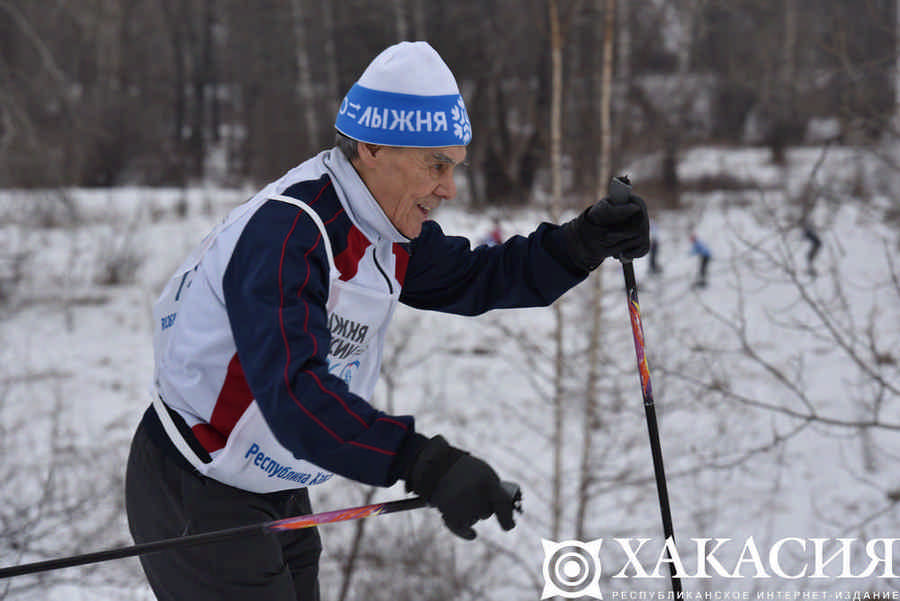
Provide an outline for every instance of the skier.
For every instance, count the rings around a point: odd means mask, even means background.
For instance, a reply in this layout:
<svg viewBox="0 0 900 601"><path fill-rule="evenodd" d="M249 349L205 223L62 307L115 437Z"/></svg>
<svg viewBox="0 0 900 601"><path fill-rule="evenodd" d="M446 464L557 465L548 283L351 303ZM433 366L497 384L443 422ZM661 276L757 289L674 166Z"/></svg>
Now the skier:
<svg viewBox="0 0 900 601"><path fill-rule="evenodd" d="M651 220L650 225L650 244L649 255L650 275L656 275L661 273L662 269L659 263L659 244L658 229L654 221Z"/></svg>
<svg viewBox="0 0 900 601"><path fill-rule="evenodd" d="M811 244L806 254L807 268L807 273L812 277L816 277L817 273L814 264L815 259L821 248L822 242L814 226L808 219L803 219L801 226L804 238Z"/></svg>
<svg viewBox="0 0 900 601"><path fill-rule="evenodd" d="M490 246L498 245L503 243L503 239L500 219L495 217L493 220L493 226L489 232L482 238L481 243Z"/></svg>
<svg viewBox="0 0 900 601"><path fill-rule="evenodd" d="M697 276L691 287L706 287L708 282L707 275L708 265L711 259L711 252L707 245L698 238L695 233L691 233L690 237L691 247L691 254L697 255L699 259Z"/></svg>
<svg viewBox="0 0 900 601"><path fill-rule="evenodd" d="M650 247L646 205L637 195L615 206L604 198L562 226L543 223L527 237L514 236L501 245L471 249L466 239L447 235L428 215L456 193L453 171L465 158L472 131L455 78L440 56L426 42L401 42L379 53L348 92L336 116L336 146L301 163L231 212L174 274L154 307L154 397L134 435L126 473L126 505L131 533L137 543L310 513L308 487L326 482L335 474L370 485L389 486L399 480L439 510L447 528L464 539L475 538L474 524L495 514L504 530L514 527L512 502L491 465L437 437L416 432L413 416L388 415L371 405L387 326L397 304L470 316L495 308L545 306L582 280L607 257L637 258ZM140 560L152 588L159 600L227 601L252 598L267 601L318 600L319 533L313 528L275 536L263 535L146 555Z"/></svg>

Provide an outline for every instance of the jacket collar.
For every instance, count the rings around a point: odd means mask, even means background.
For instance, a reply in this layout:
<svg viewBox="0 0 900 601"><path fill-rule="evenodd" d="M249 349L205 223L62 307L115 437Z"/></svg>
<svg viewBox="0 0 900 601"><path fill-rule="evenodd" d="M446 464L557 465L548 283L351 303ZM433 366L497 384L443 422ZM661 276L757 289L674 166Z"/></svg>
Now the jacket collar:
<svg viewBox="0 0 900 601"><path fill-rule="evenodd" d="M409 243L409 239L399 232L386 215L353 166L340 149L336 147L323 153L323 161L330 174L339 198L351 220L367 238L374 241L386 239L394 243Z"/></svg>

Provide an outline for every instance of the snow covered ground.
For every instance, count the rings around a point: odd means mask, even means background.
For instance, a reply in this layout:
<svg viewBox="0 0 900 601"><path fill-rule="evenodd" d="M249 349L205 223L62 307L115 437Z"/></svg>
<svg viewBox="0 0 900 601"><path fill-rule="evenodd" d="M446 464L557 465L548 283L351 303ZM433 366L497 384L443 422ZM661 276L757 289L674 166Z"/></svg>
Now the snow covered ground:
<svg viewBox="0 0 900 601"><path fill-rule="evenodd" d="M849 149L831 149L814 181L821 199L814 213L824 244L817 262L818 278L806 274L806 240L790 225L794 213L785 197L799 194L822 155L820 149L793 150L788 171L770 165L764 151L708 149L686 152L680 171L687 180L729 173L752 187L739 191L688 194L685 210L657 214L663 274L651 276L644 258L636 262L645 335L669 483L676 537L689 574L699 562L692 538L731 538L718 557L732 571L750 535L764 555L779 538L900 538L900 297L897 224L887 219L897 202L874 188L859 202L845 201L872 166ZM130 435L147 403L146 386L151 372L150 303L180 259L230 207L250 196L250 190L197 190L122 189L69 191L76 223L48 193L0 192L0 259L17 256L18 283L5 286L0 327L0 566L128 544L120 488ZM376 404L416 416L419 431L439 434L495 464L504 478L522 483L526 511L513 533L483 523L478 542L463 544L442 530L435 511L422 511L368 520L363 554L348 598L403 598L400 591L424 591L420 598L539 599L543 585L541 539L552 539L554 312L550 308L507 311L467 319L404 309L396 315ZM609 578L626 564L612 538L652 538L640 555L651 569L661 547L659 514L620 268L611 260L598 269L602 283L601 385L591 455L591 493L583 539L603 539L601 589L607 599L619 594L667 590L666 578ZM564 297L564 461L560 540L575 538L592 286L588 282ZM152 599L134 559L0 582L0 599ZM828 578L753 578L755 564L747 560L736 577L689 578L684 590L699 592L820 591L827 595L899 591L896 578L834 578L840 559L828 565ZM327 598L337 598L356 525L326 526L322 584ZM490 219L447 205L436 216L446 230L478 240L490 229ZM323 510L364 503L366 488L335 481L313 491L314 508ZM691 288L698 258L689 255L688 234L695 232L714 250L708 288ZM533 210L504 216L505 234L526 233L546 217ZM799 573L808 558L795 540L780 556L786 573ZM374 494L377 501L405 496L399 486ZM854 574L870 563L862 552L852 558ZM187 216L175 215L181 201L187 200ZM632 170L640 190L640 166Z"/></svg>

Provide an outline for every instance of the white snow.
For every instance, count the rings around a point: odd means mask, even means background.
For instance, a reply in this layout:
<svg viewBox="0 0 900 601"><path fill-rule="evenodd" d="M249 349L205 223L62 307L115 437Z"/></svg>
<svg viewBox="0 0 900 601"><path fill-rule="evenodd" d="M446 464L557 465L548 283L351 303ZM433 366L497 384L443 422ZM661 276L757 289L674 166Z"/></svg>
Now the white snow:
<svg viewBox="0 0 900 601"><path fill-rule="evenodd" d="M849 148L831 149L815 180L822 197L815 214L824 243L815 280L805 273L806 242L796 228L778 233L790 218L786 196L800 193L822 149L793 149L788 170L771 166L762 150L701 148L685 153L679 172L687 181L724 174L754 185L752 191L688 195L686 210L658 215L663 277L650 277L645 258L636 262L647 350L666 466L676 536L688 567L697 565L691 538L730 538L737 542L721 558L733 566L745 538L752 536L761 550L780 538L899 537L900 456L900 301L897 227L883 218L895 199L874 194L854 203L838 197L853 184L854 173L877 168ZM5 478L0 506L0 566L129 544L120 488L131 432L147 404L145 388L152 368L148 306L170 271L228 209L249 196L248 190L193 189L187 195L188 217L174 216L182 191L127 188L70 191L78 223L36 228L32 214L43 206L55 207L49 192L0 192L0 254L24 254L25 276L0 313L0 478ZM503 477L523 485L525 513L511 534L484 522L477 543L455 542L433 510L368 519L366 553L381 553L390 568L363 561L355 581L356 598L387 597L399 574L411 585L437 593L451 577L468 584L453 598L538 599L543 585L541 538L551 539L554 313L550 308L514 310L467 318L400 308L392 325L385 369L374 403L400 414L415 414L420 432L439 434L493 463ZM593 491L584 538L604 538L602 591L607 595L667 590L667 579L609 579L625 559L612 553L612 537L661 537L660 520L620 266L609 260L598 270L604 286L600 395L593 453ZM564 297L565 405L564 507L559 541L574 538L591 287L589 281ZM104 600L152 598L134 559L60 572L45 581L28 576L0 583L0 599ZM744 565L743 578L686 579L685 590L700 592L824 591L828 594L898 590L896 579L751 579L752 566ZM355 530L354 524L323 527L322 587L327 599L338 595L341 562ZM492 220L448 205L435 215L446 231L480 240ZM316 510L364 503L365 486L335 481L312 490ZM33 517L12 510L40 504L47 477L61 470L52 487L92 501L59 516L52 502ZM694 230L713 250L709 288L694 290L689 285L697 267L687 237ZM44 554L22 556L9 546L16 520L34 525ZM527 233L547 217L531 210L503 217L504 234ZM101 286L110 267L126 265L119 284ZM375 494L378 501L405 496L400 484ZM787 573L803 564L804 556L781 556ZM888 426L863 429L852 424L874 419ZM42 515L56 530L43 532Z"/></svg>

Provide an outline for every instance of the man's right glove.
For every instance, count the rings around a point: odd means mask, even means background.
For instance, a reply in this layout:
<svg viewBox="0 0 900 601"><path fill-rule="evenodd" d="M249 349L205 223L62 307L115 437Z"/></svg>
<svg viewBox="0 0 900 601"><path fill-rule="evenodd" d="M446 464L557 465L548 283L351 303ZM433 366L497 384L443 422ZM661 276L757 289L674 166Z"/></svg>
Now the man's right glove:
<svg viewBox="0 0 900 601"><path fill-rule="evenodd" d="M646 204L641 198L632 194L624 204L612 203L608 198L604 198L585 210L577 217L561 226L569 255L576 266L586 271L594 270L605 258L633 259L645 255L650 248L649 219Z"/></svg>
<svg viewBox="0 0 900 601"><path fill-rule="evenodd" d="M414 461L406 478L406 489L423 497L440 511L447 527L455 534L470 541L476 537L476 532L472 527L477 521L486 519L495 514L502 528L509 531L516 525L513 517L514 501L503 487L497 474L487 463L451 445L441 436L435 436L427 442Z"/></svg>

